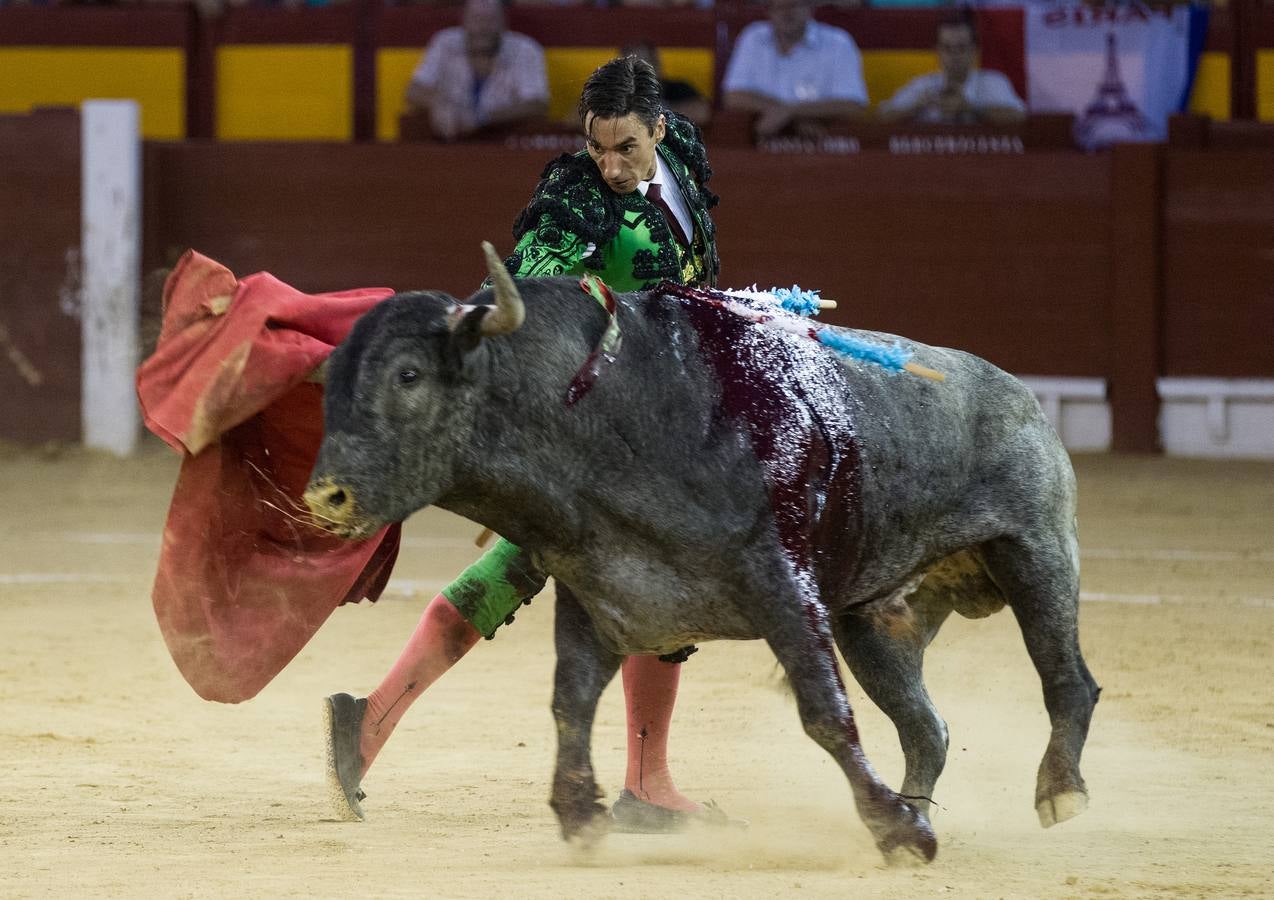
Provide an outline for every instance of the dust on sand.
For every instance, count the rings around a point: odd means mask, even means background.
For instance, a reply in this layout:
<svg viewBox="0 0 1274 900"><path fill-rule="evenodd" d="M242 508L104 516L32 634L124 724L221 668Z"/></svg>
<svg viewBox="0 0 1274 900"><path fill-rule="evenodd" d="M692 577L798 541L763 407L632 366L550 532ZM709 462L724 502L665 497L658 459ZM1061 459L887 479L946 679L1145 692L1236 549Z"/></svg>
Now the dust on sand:
<svg viewBox="0 0 1274 900"><path fill-rule="evenodd" d="M561 844L546 800L554 746L550 713L552 600L547 591L493 642L482 644L415 707L366 780L368 822L332 822L324 804L320 699L337 689L363 693L375 685L406 639L428 597L474 556L475 526L435 510L412 519L393 590L381 603L340 609L288 669L251 702L229 707L199 701L172 666L152 618L148 594L176 461L152 446L135 460L116 461L86 453L0 453L0 477L8 507L0 529L0 753L7 775L0 797L0 896L169 897L815 896L1126 897L1267 895L1274 805L1274 465L1079 457L1085 602L1081 611L1082 642L1090 667L1104 688L1083 762L1092 804L1080 818L1044 832L1033 809L1034 779L1049 729L1039 687L1010 614L949 622L928 654L927 680L952 733L949 763L936 791L939 856L927 869L886 870L858 821L842 773L803 733L791 700L774 685L772 658L762 644L708 644L685 668L672 748L680 784L752 823L748 831L702 831L680 836L613 835L587 854ZM599 777L613 799L623 772L622 700L616 685L603 698L593 745ZM902 761L892 727L850 681L868 756L891 785L901 781Z"/></svg>

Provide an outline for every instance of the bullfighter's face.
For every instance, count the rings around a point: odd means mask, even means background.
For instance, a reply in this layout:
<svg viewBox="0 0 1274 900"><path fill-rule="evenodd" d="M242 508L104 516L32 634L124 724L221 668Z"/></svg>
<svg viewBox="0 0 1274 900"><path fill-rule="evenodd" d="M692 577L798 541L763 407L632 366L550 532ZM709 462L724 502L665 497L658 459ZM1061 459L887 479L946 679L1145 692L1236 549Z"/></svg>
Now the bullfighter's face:
<svg viewBox="0 0 1274 900"><path fill-rule="evenodd" d="M649 180L654 177L656 166L656 148L665 136L665 118L661 115L653 129L634 113L623 117L603 118L590 115L585 121L587 149L607 185L618 194L629 194L636 190L640 182Z"/></svg>

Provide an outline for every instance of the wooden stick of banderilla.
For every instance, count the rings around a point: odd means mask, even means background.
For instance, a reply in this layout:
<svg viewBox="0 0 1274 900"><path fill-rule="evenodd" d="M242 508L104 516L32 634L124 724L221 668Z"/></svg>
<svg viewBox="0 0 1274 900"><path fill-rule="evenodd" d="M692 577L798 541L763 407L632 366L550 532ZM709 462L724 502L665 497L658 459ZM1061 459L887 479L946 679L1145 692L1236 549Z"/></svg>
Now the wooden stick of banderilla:
<svg viewBox="0 0 1274 900"><path fill-rule="evenodd" d="M475 545L481 548L485 547L494 534L493 530L489 528L484 528L479 534L475 540Z"/></svg>
<svg viewBox="0 0 1274 900"><path fill-rule="evenodd" d="M913 362L908 362L903 365L904 370L918 376L924 377L939 382L945 382L945 376L942 372L923 366Z"/></svg>

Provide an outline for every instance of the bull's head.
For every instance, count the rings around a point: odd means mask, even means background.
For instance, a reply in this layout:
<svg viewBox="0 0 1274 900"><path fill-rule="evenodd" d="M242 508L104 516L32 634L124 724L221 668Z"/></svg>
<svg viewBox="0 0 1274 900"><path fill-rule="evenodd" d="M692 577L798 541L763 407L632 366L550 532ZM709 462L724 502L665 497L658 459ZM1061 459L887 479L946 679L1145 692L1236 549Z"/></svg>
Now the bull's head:
<svg viewBox="0 0 1274 900"><path fill-rule="evenodd" d="M303 498L317 522L330 531L351 538L367 538L387 522L399 521L441 497L454 483L457 463L473 452L474 421L485 380L483 337L514 332L524 322L524 306L515 284L489 242L482 244L495 296L495 306L464 306L449 295L430 291L399 294L385 300L363 316L328 360L324 401L324 439Z"/></svg>

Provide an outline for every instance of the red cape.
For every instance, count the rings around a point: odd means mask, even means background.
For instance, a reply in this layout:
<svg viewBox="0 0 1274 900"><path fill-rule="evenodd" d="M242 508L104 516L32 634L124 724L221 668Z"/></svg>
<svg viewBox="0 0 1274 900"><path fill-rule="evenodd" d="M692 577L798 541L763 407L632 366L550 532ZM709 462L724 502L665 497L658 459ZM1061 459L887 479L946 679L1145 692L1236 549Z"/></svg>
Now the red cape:
<svg viewBox="0 0 1274 900"><path fill-rule="evenodd" d="M178 669L202 698L235 703L256 695L300 650L339 604L379 597L398 553L400 527L393 524L366 541L347 542L311 526L301 496L322 439L322 387L304 380L328 356L362 314L393 292L382 288L307 295L262 272L237 281L228 268L188 250L165 283L163 325L156 352L138 369L137 388L146 426L184 456L168 514L152 597L158 624Z"/></svg>

